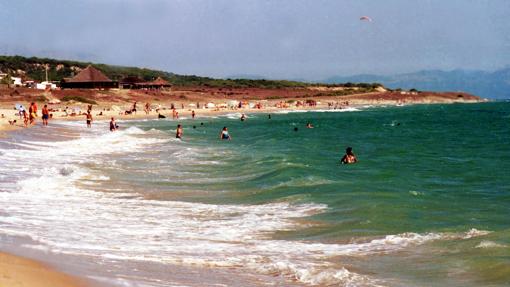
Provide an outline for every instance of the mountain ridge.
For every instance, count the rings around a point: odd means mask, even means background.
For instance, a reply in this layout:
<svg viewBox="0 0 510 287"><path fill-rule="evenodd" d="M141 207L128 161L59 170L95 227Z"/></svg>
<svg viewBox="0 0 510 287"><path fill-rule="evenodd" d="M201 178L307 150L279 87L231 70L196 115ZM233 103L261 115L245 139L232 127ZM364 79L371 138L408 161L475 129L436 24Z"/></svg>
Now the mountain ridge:
<svg viewBox="0 0 510 287"><path fill-rule="evenodd" d="M400 88L405 89L412 89L432 91L459 91L471 93L485 98L502 99L510 98L510 66L491 72L479 70L466 70L458 69L449 71L437 70L422 70L417 72L392 75L386 75L364 74L349 76L333 76L324 80L325 83L333 84L339 82L378 82L389 88L394 89Z"/></svg>

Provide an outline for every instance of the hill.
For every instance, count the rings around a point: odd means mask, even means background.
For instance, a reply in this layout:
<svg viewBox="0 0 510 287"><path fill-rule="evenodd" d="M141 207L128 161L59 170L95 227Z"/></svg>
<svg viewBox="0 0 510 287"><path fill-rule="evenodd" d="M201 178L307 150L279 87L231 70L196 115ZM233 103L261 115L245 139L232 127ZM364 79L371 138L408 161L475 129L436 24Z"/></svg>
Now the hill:
<svg viewBox="0 0 510 287"><path fill-rule="evenodd" d="M343 77L344 76L337 76L326 79L325 82L331 84L343 82L378 82L384 84L386 87L394 89L399 88L406 89L410 89L414 88L419 90L436 91L462 91L478 95L483 97L497 99L506 99L510 98L510 67L491 72L456 70L451 71L431 70L388 76L372 75L368 74Z"/></svg>
<svg viewBox="0 0 510 287"><path fill-rule="evenodd" d="M119 66L95 63L32 57L29 58L20 56L0 56L0 71L13 75L40 81L44 80L47 66L49 79L53 81L59 81L64 78L71 77L87 66L92 65L100 70L113 80L119 80L127 76L137 76L147 81L160 77L169 81L172 85L186 87L197 86L229 88L267 88L271 89L288 88L303 88L311 86L318 86L315 84L295 81L279 80L251 79L217 79L192 75L179 75L170 72L134 67ZM349 87L355 87L369 89L373 89L381 85L376 83L372 84L350 84ZM324 86L332 86L343 87L343 84L326 85L322 84Z"/></svg>

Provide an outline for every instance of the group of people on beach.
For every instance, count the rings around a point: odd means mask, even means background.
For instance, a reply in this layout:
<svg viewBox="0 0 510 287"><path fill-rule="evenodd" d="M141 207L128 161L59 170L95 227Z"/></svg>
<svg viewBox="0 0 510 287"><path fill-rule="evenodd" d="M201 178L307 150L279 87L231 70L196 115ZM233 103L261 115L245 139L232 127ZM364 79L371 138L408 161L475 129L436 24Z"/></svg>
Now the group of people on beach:
<svg viewBox="0 0 510 287"><path fill-rule="evenodd" d="M38 113L37 115L38 110L37 103L33 102L31 102L29 106L28 111L21 105L17 106L18 114L20 118L21 121L22 119L25 127L27 127L30 123L30 125L34 125L38 116ZM45 106L42 109L42 122L43 126L47 126L48 125L48 121L52 115L50 113L47 105L43 105ZM12 120L8 122L12 125L16 124L16 120Z"/></svg>

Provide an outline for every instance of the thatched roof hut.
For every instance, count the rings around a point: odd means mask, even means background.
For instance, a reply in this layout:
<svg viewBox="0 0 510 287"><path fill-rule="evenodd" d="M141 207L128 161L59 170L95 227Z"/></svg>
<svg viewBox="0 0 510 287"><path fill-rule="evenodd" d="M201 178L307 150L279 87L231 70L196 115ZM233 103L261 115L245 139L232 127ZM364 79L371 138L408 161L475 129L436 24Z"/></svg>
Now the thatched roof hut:
<svg viewBox="0 0 510 287"><path fill-rule="evenodd" d="M101 89L118 88L118 83L110 79L99 70L89 65L78 74L72 78L68 79L64 79L61 84L62 88L72 88L95 89Z"/></svg>
<svg viewBox="0 0 510 287"><path fill-rule="evenodd" d="M173 86L169 83L169 82L160 77L159 77L152 81L145 81L135 76L130 76L125 78L120 81L120 85L122 88L129 89L159 89L169 87Z"/></svg>
<svg viewBox="0 0 510 287"><path fill-rule="evenodd" d="M129 89L136 88L136 85L145 82L144 80L137 76L129 76L124 78L119 82L119 86L124 89Z"/></svg>

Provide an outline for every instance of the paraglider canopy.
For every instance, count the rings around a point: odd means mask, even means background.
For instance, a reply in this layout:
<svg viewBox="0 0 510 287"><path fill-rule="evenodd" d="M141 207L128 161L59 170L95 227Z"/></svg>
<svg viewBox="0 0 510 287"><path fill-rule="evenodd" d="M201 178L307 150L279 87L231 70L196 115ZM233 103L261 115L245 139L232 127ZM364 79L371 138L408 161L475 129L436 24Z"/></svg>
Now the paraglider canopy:
<svg viewBox="0 0 510 287"><path fill-rule="evenodd" d="M361 22L362 21L365 21L372 22L372 19L370 17L366 16L364 16L360 17Z"/></svg>

